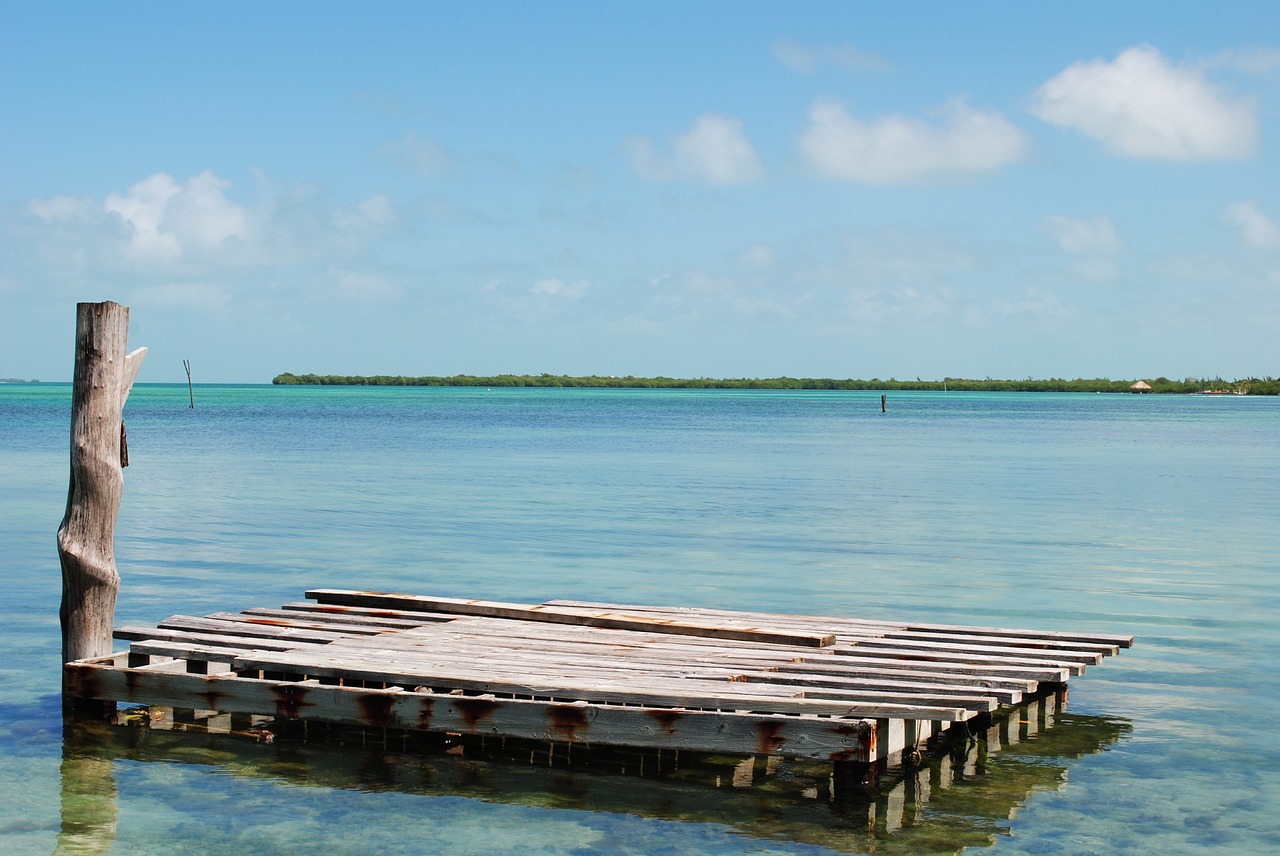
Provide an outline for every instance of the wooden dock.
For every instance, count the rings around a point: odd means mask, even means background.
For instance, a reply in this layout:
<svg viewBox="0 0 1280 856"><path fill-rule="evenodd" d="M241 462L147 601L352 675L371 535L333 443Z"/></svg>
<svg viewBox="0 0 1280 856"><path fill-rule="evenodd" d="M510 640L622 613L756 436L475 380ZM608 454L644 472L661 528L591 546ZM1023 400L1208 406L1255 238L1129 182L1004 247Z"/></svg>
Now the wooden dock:
<svg viewBox="0 0 1280 856"><path fill-rule="evenodd" d="M607 745L871 763L890 761L948 730L1052 691L1133 642L1129 636L565 601L529 605L323 588L305 593L309 601L200 617L176 615L153 627L123 626L114 633L130 650L66 664L64 690L73 697L445 734L497 736L571 744Z"/></svg>

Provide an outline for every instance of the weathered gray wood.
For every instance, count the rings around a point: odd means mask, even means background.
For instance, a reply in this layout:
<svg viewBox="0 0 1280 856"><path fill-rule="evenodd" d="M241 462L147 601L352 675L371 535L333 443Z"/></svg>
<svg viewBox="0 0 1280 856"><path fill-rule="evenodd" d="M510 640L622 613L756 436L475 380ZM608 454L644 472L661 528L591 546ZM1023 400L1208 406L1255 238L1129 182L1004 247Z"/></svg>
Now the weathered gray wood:
<svg viewBox="0 0 1280 856"><path fill-rule="evenodd" d="M859 661L856 668L827 667L825 663L816 669L807 664L792 664L774 668L769 671L792 676L817 678L838 677L877 678L913 680L937 684L947 684L964 687L969 686L1013 690L1024 695L1034 693L1038 687L1039 681L993 675L979 671L965 672L948 672L940 669L930 670L915 670L873 665L865 661Z"/></svg>
<svg viewBox="0 0 1280 856"><path fill-rule="evenodd" d="M810 687L843 687L865 693L874 686L884 690L944 690L956 695L978 694L1011 705L1036 688L1035 681L993 678L988 676L956 675L852 667L824 672L796 669L795 664L776 660L688 657L675 650L664 657L649 651L621 651L593 652L590 656L566 661L564 654L577 652L572 648L528 648L490 645L457 645L453 639L401 647L398 639L381 639L334 643L334 647L366 649L391 645L401 658L419 656L422 663L457 664L496 661L510 667L518 666L527 673L582 674L584 664L594 672L620 671L632 674L662 674L688 677L796 685L806 690ZM336 656L336 650L325 651Z"/></svg>
<svg viewBox="0 0 1280 856"><path fill-rule="evenodd" d="M940 644L951 643L974 647L990 647L1008 650L1016 649L1051 654L1060 652L1090 654L1098 657L1113 656L1119 653L1119 646L1107 644L1056 640L1038 640L1019 637L1009 637L908 630L888 632L879 638L887 640L903 640L935 642Z"/></svg>
<svg viewBox="0 0 1280 856"><path fill-rule="evenodd" d="M935 698L945 696L968 697L980 697L1006 704L1015 704L1021 701L1024 694L1022 690L999 687L982 686L976 683L961 685L933 683L922 680L898 679L868 676L848 677L799 675L782 672L753 672L745 671L740 673L738 679L746 682L801 687L807 697L812 697L812 688L835 689L863 692L878 691L901 693L926 693Z"/></svg>
<svg viewBox="0 0 1280 856"><path fill-rule="evenodd" d="M420 625L456 621L460 616L420 611L412 611L355 607L305 602L292 602L281 605L282 610L335 615L366 616L405 620Z"/></svg>
<svg viewBox="0 0 1280 856"><path fill-rule="evenodd" d="M803 621L817 620L837 631L851 623L862 629L877 628L928 631L1064 641L1095 642L1125 648L1132 647L1134 637L1130 635L1116 634L1046 631L1014 628L975 626L877 620L873 619L850 619L712 609L696 607L665 607L556 599L545 602L551 606L589 610L610 609L660 614L669 613L693 618L706 617L724 617L737 620L751 621L766 616L781 623L786 619L795 619Z"/></svg>
<svg viewBox="0 0 1280 856"><path fill-rule="evenodd" d="M597 609L568 619L539 607L320 589L356 599L363 605L321 604L288 609L171 617L156 628L121 628L116 637L134 640L129 653L69 665L85 695L228 710L241 699L256 699L250 712L291 711L290 716L399 727L403 699L423 696L453 706L457 716L476 720L468 727L446 717L440 730L577 741L584 720L573 711L601 708L603 720L588 719L592 741L634 746L672 745L644 730L663 718L674 721L695 712L708 718L681 748L740 753L756 751L735 717L764 717L757 728L801 721L799 742L808 729L849 736L849 722L876 721L874 752L868 739L864 754L882 759L952 725L1016 702L1045 683L1058 684L1118 649L1106 643L904 629L902 624L871 627L852 621L787 617L696 614L659 610L623 617L627 629L591 626L592 620L617 614ZM795 638L831 631L837 643L824 647L802 647L757 635L764 628ZM745 641L704 633L725 627L758 633ZM626 731L595 726L616 716L629 717ZM699 635L672 635L666 628L674 623L693 629ZM503 711L516 704L532 705L505 721ZM551 612L555 621L528 618L530 613ZM547 730L554 709L561 731ZM304 710L301 699L325 699ZM438 608L463 610L449 619ZM107 688L95 675L111 674ZM541 733L531 723L540 715Z"/></svg>
<svg viewBox="0 0 1280 856"><path fill-rule="evenodd" d="M127 625L116 629L113 634L115 639L125 641L169 640L236 648L248 650L290 650L310 644L325 644L294 640L276 640L258 637L229 635L207 632L198 632L131 625Z"/></svg>
<svg viewBox="0 0 1280 856"><path fill-rule="evenodd" d="M130 653L148 656L166 656L189 661L225 663L229 665L235 658L244 654L247 649L241 648L209 645L187 642L163 640L143 640L134 642L130 646Z"/></svg>
<svg viewBox="0 0 1280 856"><path fill-rule="evenodd" d="M813 648L763 642L718 639L650 632L643 630L621 630L566 624L556 624L483 617L459 617L456 621L440 624L431 624L404 631L405 636L433 642L442 638L515 640L554 644L570 642L593 646L598 650L613 647L694 650L710 653L720 651L749 652L764 652L784 658L804 658L829 656L831 648Z"/></svg>
<svg viewBox="0 0 1280 856"><path fill-rule="evenodd" d="M211 620L243 623L263 627L288 628L306 630L317 630L334 633L344 636L353 636L358 637L379 635L393 630L386 627L375 627L365 624L345 622L321 621L292 617L265 616L254 614L252 610L247 610L240 613L220 612L211 613L203 617Z"/></svg>
<svg viewBox="0 0 1280 856"><path fill-rule="evenodd" d="M120 581L114 558L114 534L123 488L122 460L123 408L147 349L143 348L126 355L129 308L110 301L102 303L78 303L77 308L70 442L70 483L65 514L57 532L57 546L62 571L63 589L60 612L63 663L111 653L111 633Z"/></svg>
<svg viewBox="0 0 1280 856"><path fill-rule="evenodd" d="M881 659L891 657L905 662L921 661L940 666L951 663L984 664L1066 670L1071 676L1084 674L1085 664L1063 662L1047 659L982 654L924 648L890 648L850 646L830 649L840 657Z"/></svg>
<svg viewBox="0 0 1280 856"><path fill-rule="evenodd" d="M411 687L424 686L533 697L688 708L746 710L775 713L807 713L866 718L909 718L927 720L958 721L970 718L973 712L957 707L856 703L804 699L800 694L770 694L770 688L725 681L713 685L691 681L675 683L669 679L659 685L646 680L644 675L630 675L613 680L592 676L576 678L557 675L544 679L538 675L504 670L499 663L487 668L470 663L439 668L432 664L375 657L356 659L326 656L325 648L269 654L246 653L232 663L235 670L255 670L363 680Z"/></svg>
<svg viewBox="0 0 1280 856"><path fill-rule="evenodd" d="M1083 665L1098 665L1104 657L1100 654L1091 652L1054 651L1040 655L1030 649L1005 648L949 642L936 642L888 637L881 639L863 639L848 647L867 649L927 650L954 654L960 656L967 656L973 654L983 654L1036 659L1049 662L1076 663Z"/></svg>
<svg viewBox="0 0 1280 856"><path fill-rule="evenodd" d="M834 637L829 633L795 633L763 627L725 623L710 624L605 612L588 613L538 606L448 598L433 598L414 595L327 589L306 591L306 597L325 603L380 606L408 609L418 606L433 612L452 613L564 624L576 624L601 628L646 630L656 632L724 639L775 642L806 647L822 647L834 643Z"/></svg>
<svg viewBox="0 0 1280 856"><path fill-rule="evenodd" d="M159 628L195 631L237 636L246 636L284 640L295 640L301 642L328 642L348 638L345 634L328 631L283 627L237 621L231 621L189 616L175 615L159 623Z"/></svg>
<svg viewBox="0 0 1280 856"><path fill-rule="evenodd" d="M387 615L363 614L359 612L334 612L329 610L315 609L311 610L297 609L295 604L284 604L280 609L254 608L242 610L243 614L250 615L285 618L337 624L352 624L402 629L418 628L434 623L428 620L412 618L410 613L404 613L401 618ZM449 617L441 617L440 621L449 621ZM318 606L314 604L303 604L302 606Z"/></svg>
<svg viewBox="0 0 1280 856"><path fill-rule="evenodd" d="M292 682L256 680L220 675L161 674L78 663L67 667L69 683L78 691L96 697L182 706L198 698L212 709L372 726L470 734L489 734L572 743L626 746L869 761L872 728L863 720L696 711L692 710L563 703L329 686L310 681Z"/></svg>

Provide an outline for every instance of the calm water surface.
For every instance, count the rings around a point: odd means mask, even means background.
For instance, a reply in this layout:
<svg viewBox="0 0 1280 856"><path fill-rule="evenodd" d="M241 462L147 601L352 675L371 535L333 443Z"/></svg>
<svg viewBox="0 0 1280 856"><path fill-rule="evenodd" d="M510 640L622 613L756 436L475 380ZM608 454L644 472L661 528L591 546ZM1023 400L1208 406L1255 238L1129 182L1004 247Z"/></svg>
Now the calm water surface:
<svg viewBox="0 0 1280 856"><path fill-rule="evenodd" d="M1280 400L1231 397L892 393L883 415L878 393L199 387L191 411L185 386L138 385L126 407L131 459L117 534L117 562L124 581L116 623L284 603L311 587L367 588L528 602L565 597L1134 634L1136 647L1072 682L1069 712L1054 729L988 758L982 775L934 793L896 829L820 801L686 781L550 771L520 765L242 741L63 736L57 690L59 573L53 537L66 504L69 385L0 385L0 564L6 581L0 669L0 848L5 852L226 853L956 852L965 848L1015 853L1254 853L1280 850L1280 677Z"/></svg>

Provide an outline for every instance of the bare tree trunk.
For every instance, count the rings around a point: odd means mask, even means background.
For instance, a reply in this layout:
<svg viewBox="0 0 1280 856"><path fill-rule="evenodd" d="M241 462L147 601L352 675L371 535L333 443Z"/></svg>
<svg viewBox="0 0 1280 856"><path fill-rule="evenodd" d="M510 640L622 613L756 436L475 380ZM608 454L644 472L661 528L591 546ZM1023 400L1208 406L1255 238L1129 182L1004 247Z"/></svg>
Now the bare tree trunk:
<svg viewBox="0 0 1280 856"><path fill-rule="evenodd" d="M122 493L123 407L146 352L145 347L125 356L129 308L111 302L78 304L72 408L69 493L65 515L58 530L57 541L63 579L61 615L63 662L109 655L112 650L112 628L115 604L120 582L114 559L114 531Z"/></svg>

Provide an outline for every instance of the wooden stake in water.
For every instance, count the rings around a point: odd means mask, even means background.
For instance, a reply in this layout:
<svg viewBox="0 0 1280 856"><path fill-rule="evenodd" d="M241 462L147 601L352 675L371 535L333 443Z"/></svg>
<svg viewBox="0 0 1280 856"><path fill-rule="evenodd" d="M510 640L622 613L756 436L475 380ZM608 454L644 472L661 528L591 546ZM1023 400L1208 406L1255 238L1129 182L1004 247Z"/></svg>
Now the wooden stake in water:
<svg viewBox="0 0 1280 856"><path fill-rule="evenodd" d="M188 360L184 358L183 363L188 379L189 385L190 409L194 409L194 397L190 364Z"/></svg>
<svg viewBox="0 0 1280 856"><path fill-rule="evenodd" d="M63 580L63 594L60 612L63 662L109 655L112 650L112 629L119 579L114 560L114 530L122 494L123 474L123 407L146 353L146 347L125 355L129 308L110 301L102 303L78 303L77 310L70 449L70 484L66 512L56 535Z"/></svg>

